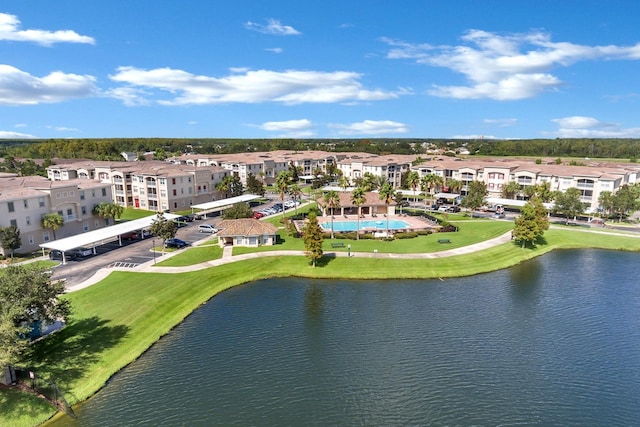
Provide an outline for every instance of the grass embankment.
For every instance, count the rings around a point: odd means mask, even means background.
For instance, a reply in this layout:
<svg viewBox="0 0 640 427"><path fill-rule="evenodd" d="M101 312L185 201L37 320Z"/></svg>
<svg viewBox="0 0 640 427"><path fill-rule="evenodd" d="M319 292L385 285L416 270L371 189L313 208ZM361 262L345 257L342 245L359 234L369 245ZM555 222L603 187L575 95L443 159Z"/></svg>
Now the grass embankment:
<svg viewBox="0 0 640 427"><path fill-rule="evenodd" d="M591 247L608 249L640 251L640 239L615 235L597 235L569 230L551 229L545 235L546 243L533 249L522 249L512 242L497 246L481 252L445 258L416 260L406 259L324 258L319 267L313 269L305 257L268 257L223 265L215 268L179 274L114 272L100 283L67 296L74 310L74 316L66 328L32 347L23 364L36 370L39 376L56 382L71 403L82 401L102 387L110 376L132 361L203 303L218 293L233 286L265 278L291 276L315 278L376 279L404 279L456 277L481 273L508 267L558 248L574 248ZM25 426L40 423L55 412L46 403L27 395L1 390L0 395L0 425Z"/></svg>
<svg viewBox="0 0 640 427"><path fill-rule="evenodd" d="M190 248L166 260L156 264L156 266L163 267L176 267L192 265L221 258L223 253L223 249L216 245L207 245L205 246L201 246Z"/></svg>

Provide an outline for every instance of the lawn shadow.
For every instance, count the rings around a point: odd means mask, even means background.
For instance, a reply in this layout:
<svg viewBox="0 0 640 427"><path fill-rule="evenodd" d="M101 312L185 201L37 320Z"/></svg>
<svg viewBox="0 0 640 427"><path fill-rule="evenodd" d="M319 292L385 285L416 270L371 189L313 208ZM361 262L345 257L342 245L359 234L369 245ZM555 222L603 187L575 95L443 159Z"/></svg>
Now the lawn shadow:
<svg viewBox="0 0 640 427"><path fill-rule="evenodd" d="M70 322L71 323L63 329L32 345L24 360L25 364L40 377L56 383L62 388L67 389L72 388L72 384L82 378L91 365L99 361L104 350L114 347L127 335L130 327L123 325L109 325L110 321L95 316Z"/></svg>
<svg viewBox="0 0 640 427"><path fill-rule="evenodd" d="M316 261L316 267L324 267L328 266L330 262L334 260L338 256L333 252L325 252L321 258Z"/></svg>

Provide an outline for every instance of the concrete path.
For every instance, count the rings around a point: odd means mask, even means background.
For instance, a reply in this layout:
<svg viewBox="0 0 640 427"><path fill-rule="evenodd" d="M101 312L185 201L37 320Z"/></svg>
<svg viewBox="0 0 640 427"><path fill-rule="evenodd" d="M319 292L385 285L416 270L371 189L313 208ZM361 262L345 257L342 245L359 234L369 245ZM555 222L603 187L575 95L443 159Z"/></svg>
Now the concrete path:
<svg viewBox="0 0 640 427"><path fill-rule="evenodd" d="M223 249L223 256L219 259L182 267L166 267L154 266L154 260L139 265L134 268L104 268L99 270L90 278L82 283L74 284L67 284L67 292L71 292L88 287L104 279L113 271L127 271L131 272L172 274L184 272L196 271L229 263L265 257L278 256L304 256L304 251L278 251L258 252L232 256L232 246L228 246ZM501 236L482 242L462 247L430 253L388 253L352 252L350 256L360 258L397 259L435 259L466 254L490 248L511 241L511 230ZM160 262L180 253L180 251L174 251L158 257L155 262ZM325 256L342 257L348 257L348 252L325 252ZM211 239L213 235L193 244L198 246Z"/></svg>

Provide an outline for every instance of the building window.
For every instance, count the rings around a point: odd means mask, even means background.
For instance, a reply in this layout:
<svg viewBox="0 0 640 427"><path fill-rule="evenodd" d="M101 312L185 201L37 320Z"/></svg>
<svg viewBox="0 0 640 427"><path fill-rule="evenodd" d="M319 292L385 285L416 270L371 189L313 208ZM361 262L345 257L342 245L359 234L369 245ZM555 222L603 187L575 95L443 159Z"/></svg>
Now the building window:
<svg viewBox="0 0 640 427"><path fill-rule="evenodd" d="M159 178L159 184L162 185L166 185L166 179L164 178Z"/></svg>
<svg viewBox="0 0 640 427"><path fill-rule="evenodd" d="M104 188L102 188L102 196L105 197L106 197L107 193L106 195L106 189Z"/></svg>
<svg viewBox="0 0 640 427"><path fill-rule="evenodd" d="M45 205L45 199L44 197L40 197L38 198L39 206L40 207L44 207Z"/></svg>
<svg viewBox="0 0 640 427"><path fill-rule="evenodd" d="M15 211L14 202L8 202L7 207L8 205L8 211L11 213Z"/></svg>
<svg viewBox="0 0 640 427"><path fill-rule="evenodd" d="M175 185L176 183L176 179L174 178L172 178L172 185Z"/></svg>
<svg viewBox="0 0 640 427"><path fill-rule="evenodd" d="M25 221L26 219L26 225L31 225L31 221L30 216L26 216Z"/></svg>
<svg viewBox="0 0 640 427"><path fill-rule="evenodd" d="M85 231L85 232L89 230L89 226L88 222L84 222L83 225L83 231Z"/></svg>
<svg viewBox="0 0 640 427"><path fill-rule="evenodd" d="M43 234L43 241L46 242L50 241L50 236L48 231L44 231Z"/></svg>
<svg viewBox="0 0 640 427"><path fill-rule="evenodd" d="M85 193L84 191L80 191L80 200L85 200Z"/></svg>
<svg viewBox="0 0 640 427"><path fill-rule="evenodd" d="M26 200L23 200L23 205L25 209L28 209L28 200L24 199Z"/></svg>
<svg viewBox="0 0 640 427"><path fill-rule="evenodd" d="M173 196L176 196L177 194L177 190L175 189L173 189Z"/></svg>
<svg viewBox="0 0 640 427"><path fill-rule="evenodd" d="M81 212L84 216L85 215L87 214L87 210L86 206L81 206Z"/></svg>
<svg viewBox="0 0 640 427"><path fill-rule="evenodd" d="M33 235L29 235L28 238L29 245L33 245L35 242L34 243L34 239Z"/></svg>
<svg viewBox="0 0 640 427"><path fill-rule="evenodd" d="M11 219L10 222L10 226L17 228L18 227L17 222L17 220L15 219Z"/></svg>

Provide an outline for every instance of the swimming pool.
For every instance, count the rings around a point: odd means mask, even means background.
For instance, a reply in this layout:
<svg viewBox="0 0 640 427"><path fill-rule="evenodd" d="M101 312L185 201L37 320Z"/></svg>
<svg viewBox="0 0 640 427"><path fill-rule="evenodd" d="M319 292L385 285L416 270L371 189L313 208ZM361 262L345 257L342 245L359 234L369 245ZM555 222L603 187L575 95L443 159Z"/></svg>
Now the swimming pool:
<svg viewBox="0 0 640 427"><path fill-rule="evenodd" d="M387 224L386 218L382 220L360 220L360 230L386 230ZM358 225L357 221L333 221L333 230L338 232L347 231L355 231ZM393 219L389 219L388 224L389 230L394 230L410 228L410 226L407 222ZM331 222L327 221L320 224L325 231L331 231Z"/></svg>

